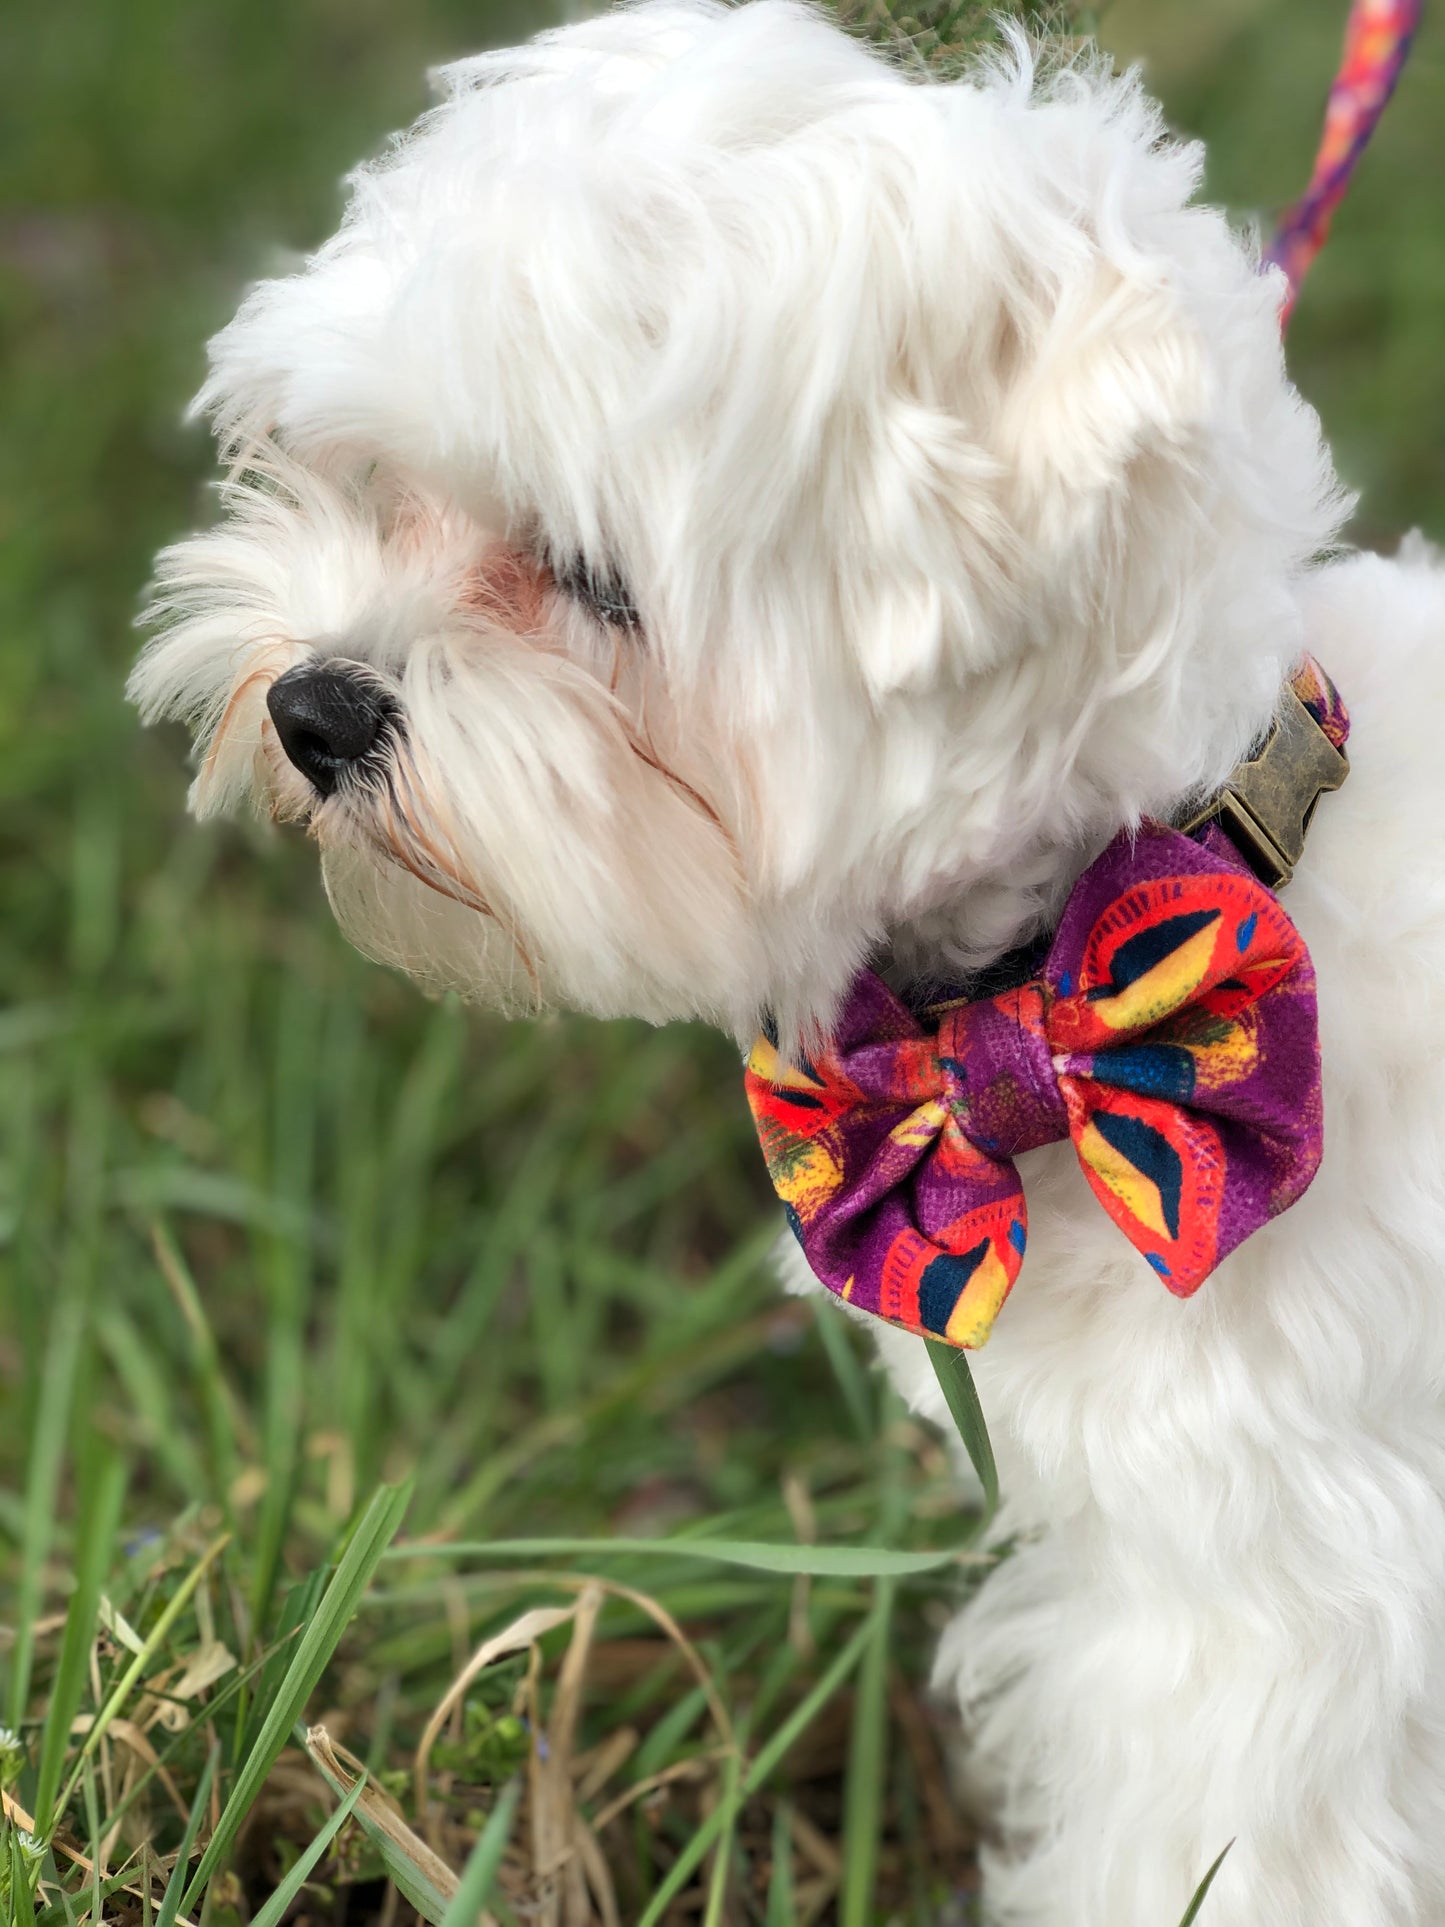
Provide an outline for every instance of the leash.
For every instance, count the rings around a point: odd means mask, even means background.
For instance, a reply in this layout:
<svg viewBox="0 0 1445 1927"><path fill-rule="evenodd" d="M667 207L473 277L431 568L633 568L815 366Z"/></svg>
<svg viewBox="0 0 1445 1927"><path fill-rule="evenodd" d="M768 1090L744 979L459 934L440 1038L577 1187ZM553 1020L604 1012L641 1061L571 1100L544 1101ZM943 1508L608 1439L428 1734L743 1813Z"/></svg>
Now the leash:
<svg viewBox="0 0 1445 1927"><path fill-rule="evenodd" d="M1354 0L1349 16L1341 64L1329 94L1322 135L1309 183L1303 195L1284 213L1264 260L1283 269L1289 285L1281 319L1286 326L1303 280L1328 237L1333 216L1400 77L1423 13L1423 0Z"/></svg>

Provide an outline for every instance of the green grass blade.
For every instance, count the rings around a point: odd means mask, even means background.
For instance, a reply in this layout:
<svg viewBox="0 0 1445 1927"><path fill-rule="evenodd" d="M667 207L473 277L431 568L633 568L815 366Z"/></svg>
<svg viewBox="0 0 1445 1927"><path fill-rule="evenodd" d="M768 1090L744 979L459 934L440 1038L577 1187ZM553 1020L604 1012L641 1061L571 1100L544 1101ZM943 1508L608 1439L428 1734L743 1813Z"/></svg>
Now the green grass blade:
<svg viewBox="0 0 1445 1927"><path fill-rule="evenodd" d="M210 1568L229 1542L228 1535L224 1535L211 1545L187 1575L152 1627L141 1649L135 1656L110 1694L87 1735L79 1758L60 1800L60 1810L64 1810L83 1771L87 1770L102 1739L138 1682L150 1667L172 1628Z"/></svg>
<svg viewBox="0 0 1445 1927"><path fill-rule="evenodd" d="M866 1370L859 1358L846 1326L848 1322L831 1304L827 1305L814 1301L813 1309L816 1328L854 1427L861 1441L867 1445L877 1437L878 1425L874 1399Z"/></svg>
<svg viewBox="0 0 1445 1927"><path fill-rule="evenodd" d="M702 1687L696 1686L682 1694L647 1733L634 1756L631 1768L638 1780L643 1779L670 1763L682 1741L707 1710L708 1698Z"/></svg>
<svg viewBox="0 0 1445 1927"><path fill-rule="evenodd" d="M780 1802L774 1815L769 1886L764 1927L794 1927L797 1918L792 1871L792 1835L790 1810L786 1802Z"/></svg>
<svg viewBox="0 0 1445 1927"><path fill-rule="evenodd" d="M192 1734L188 1728L183 1728L157 1751L157 1764L140 1773L110 1808L108 1819L111 1825L119 1824L139 1803L147 1800L160 1768L170 1769L176 1766L180 1757L188 1751ZM237 1669L227 1684L207 1701L207 1716L212 1727L242 1698L264 1663L259 1659L246 1669Z"/></svg>
<svg viewBox="0 0 1445 1927"><path fill-rule="evenodd" d="M262 1626L270 1623L273 1594L281 1569L283 1547L291 1524L299 1473L301 1417L304 1380L304 1357L299 1330L288 1315L267 1318L268 1343L261 1446L267 1481L258 1512L251 1572L250 1600L253 1625ZM284 1263L276 1264L276 1272L286 1271Z"/></svg>
<svg viewBox="0 0 1445 1927"><path fill-rule="evenodd" d="M185 1905L189 1909L223 1859L346 1628L386 1548L399 1529L410 1497L410 1485L379 1488L355 1532L310 1625L302 1636L280 1688L234 1782L220 1820L187 1891Z"/></svg>
<svg viewBox="0 0 1445 1927"><path fill-rule="evenodd" d="M872 1639L878 1608L877 1603L844 1648L789 1717L757 1755L744 1780L744 1795L749 1796L760 1789L806 1728L848 1678Z"/></svg>
<svg viewBox="0 0 1445 1927"><path fill-rule="evenodd" d="M939 1571L959 1563L976 1563L983 1555L959 1546L924 1552L903 1552L880 1548L811 1546L745 1540L673 1538L539 1538L399 1546L386 1555L388 1560L434 1558L483 1562L489 1559L538 1561L553 1557L586 1558L617 1555L694 1560L784 1576L805 1575L834 1578L901 1579Z"/></svg>
<svg viewBox="0 0 1445 1927"><path fill-rule="evenodd" d="M500 1793L461 1875L458 1887L442 1918L441 1927L476 1927L477 1920L492 1891L511 1835L521 1791L521 1780L513 1779Z"/></svg>
<svg viewBox="0 0 1445 1927"><path fill-rule="evenodd" d="M157 1219L151 1223L150 1234L156 1262L185 1324L194 1387L202 1408L213 1481L223 1504L227 1509L241 1460L241 1449L237 1434L241 1420L236 1401L225 1378L216 1337L206 1315L203 1302L177 1240L164 1221Z"/></svg>
<svg viewBox="0 0 1445 1927"><path fill-rule="evenodd" d="M262 1242L266 1341L261 1446L267 1479L257 1516L252 1554L251 1609L254 1626L269 1625L273 1594L297 1496L306 1400L306 1322L313 1275L312 1252L307 1239L279 1234ZM320 1015L314 987L298 974L288 976L281 986L275 1036L269 1188L299 1224L308 1216L314 1178L319 1078L316 1061Z"/></svg>
<svg viewBox="0 0 1445 1927"><path fill-rule="evenodd" d="M983 1489L984 1509L978 1532L985 1531L997 1512L999 1498L998 1475L985 1420L965 1352L941 1341L926 1338L925 1343L954 1423Z"/></svg>
<svg viewBox="0 0 1445 1927"><path fill-rule="evenodd" d="M266 1717L280 1690L296 1651L303 1628L312 1621L322 1598L326 1582L324 1567L288 1589L273 1639L273 1649L257 1677L254 1696L248 1705L243 1705L236 1721L233 1759L238 1763L246 1751L250 1734Z"/></svg>
<svg viewBox="0 0 1445 1927"><path fill-rule="evenodd" d="M432 1927L439 1927L449 1903L446 1897L423 1875L410 1858L401 1853L389 1837L369 1825L363 1817L362 1825L379 1853L388 1877L407 1903Z"/></svg>
<svg viewBox="0 0 1445 1927"><path fill-rule="evenodd" d="M87 1757L83 1762L83 1792L88 1832L87 1837L90 1863L91 1920L98 1927L104 1921L103 1907L104 1895L100 1845L102 1834L93 1761Z"/></svg>
<svg viewBox="0 0 1445 1927"><path fill-rule="evenodd" d="M94 1319L95 1334L125 1393L144 1452L152 1456L187 1502L203 1502L209 1496L200 1458L189 1435L189 1428L177 1411L173 1394L177 1379L170 1360L159 1354L120 1306L107 1302Z"/></svg>
<svg viewBox="0 0 1445 1927"><path fill-rule="evenodd" d="M355 1818L380 1857L388 1877L408 1904L432 1927L441 1927L451 1900L400 1842L379 1825L368 1803L356 1807ZM304 1735L298 1735L305 1741L312 1762L338 1795L347 1791L325 1759Z"/></svg>
<svg viewBox="0 0 1445 1927"><path fill-rule="evenodd" d="M727 1900L728 1878L732 1863L734 1842L741 1805L741 1760L738 1752L734 1751L728 1757L725 1768L725 1784L721 1801L722 1823L718 1830L703 1922L703 1927L721 1927Z"/></svg>
<svg viewBox="0 0 1445 1927"><path fill-rule="evenodd" d="M26 1445L27 1471L20 1572L14 1607L15 1639L10 1668L9 1725L19 1732L25 1719L34 1653L34 1627L43 1597L44 1571L53 1538L65 1444L73 1391L79 1367L82 1338L82 1306L77 1296L71 1292L60 1299L48 1336L33 1429Z"/></svg>
<svg viewBox="0 0 1445 1927"><path fill-rule="evenodd" d="M86 1683L88 1658L94 1637L100 1597L115 1540L127 1479L124 1461L102 1456L110 1449L93 1433L76 1523L76 1585L69 1604L56 1674L52 1683L41 1745L35 1812L37 1836L48 1841L55 1818L55 1802L64 1771L71 1730Z"/></svg>
<svg viewBox="0 0 1445 1927"><path fill-rule="evenodd" d="M181 1845L155 1920L155 1927L172 1927L179 1911L185 1888L192 1853L209 1800L219 1761L219 1744L214 1742L209 1750L188 1818Z"/></svg>
<svg viewBox="0 0 1445 1927"><path fill-rule="evenodd" d="M25 1927L34 1918L34 1898L41 1873L41 1863L22 1842L19 1830L6 1821L0 1819L0 1843L5 1847L7 1864L5 1870L8 1878L9 1918L14 1927Z"/></svg>
<svg viewBox="0 0 1445 1927"><path fill-rule="evenodd" d="M746 1799L759 1790L819 1712L829 1702L859 1662L873 1636L877 1605L794 1711L757 1755L742 1781L739 1798ZM709 1850L727 1820L729 1802L720 1802L683 1848L638 1923L638 1927L657 1927L673 1898Z"/></svg>
<svg viewBox="0 0 1445 1927"><path fill-rule="evenodd" d="M1179 1927L1192 1927L1197 1918L1214 1881L1234 1843L1232 1839L1219 1854L1206 1873L1185 1911Z"/></svg>
<svg viewBox="0 0 1445 1927"><path fill-rule="evenodd" d="M40 1865L40 1884L35 1899L36 1910L33 1917L24 1916L24 1927L79 1927L79 1917L73 1899L65 1887L57 1882L53 1856L49 1862L42 1861ZM153 1927L153 1922L147 1916L142 1927ZM0 1841L6 1837L0 1833Z"/></svg>
<svg viewBox="0 0 1445 1927"><path fill-rule="evenodd" d="M252 1918L251 1927L278 1927L285 1914L327 1849L350 1817L367 1783L363 1775L269 1899Z"/></svg>
<svg viewBox="0 0 1445 1927"><path fill-rule="evenodd" d="M894 1598L893 1581L879 1580L874 1610L870 1617L870 1635L861 1664L853 1714L845 1795L843 1840L844 1858L839 1927L868 1927L874 1918L874 1895L886 1800L887 1772L887 1690Z"/></svg>

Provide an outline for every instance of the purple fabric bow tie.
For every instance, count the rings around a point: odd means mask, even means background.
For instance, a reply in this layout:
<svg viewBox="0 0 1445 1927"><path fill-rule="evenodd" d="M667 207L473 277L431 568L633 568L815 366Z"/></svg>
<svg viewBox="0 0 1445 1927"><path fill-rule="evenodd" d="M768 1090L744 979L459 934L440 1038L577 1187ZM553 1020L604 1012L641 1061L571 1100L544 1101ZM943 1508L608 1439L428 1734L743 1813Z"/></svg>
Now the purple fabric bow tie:
<svg viewBox="0 0 1445 1927"><path fill-rule="evenodd" d="M1243 1239L1299 1198L1316 1172L1323 1142L1314 968L1298 930L1216 827L1198 840L1153 823L1134 835L1121 835L1078 880L1038 977L1002 994L914 1016L871 971L857 977L827 1050L792 1066L763 1038L753 1048L745 1083L771 1176L816 1276L837 1295L906 1329L972 1348L982 1344L1022 1265L1028 1218L1014 1154L1069 1137L1097 1200L1175 1294L1187 1297Z"/></svg>

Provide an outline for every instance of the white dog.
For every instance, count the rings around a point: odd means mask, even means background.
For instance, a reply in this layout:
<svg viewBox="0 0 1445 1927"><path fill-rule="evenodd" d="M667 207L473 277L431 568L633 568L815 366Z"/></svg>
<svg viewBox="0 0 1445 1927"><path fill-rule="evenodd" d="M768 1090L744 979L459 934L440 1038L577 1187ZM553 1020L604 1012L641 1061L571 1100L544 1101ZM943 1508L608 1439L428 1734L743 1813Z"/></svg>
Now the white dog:
<svg viewBox="0 0 1445 1927"><path fill-rule="evenodd" d="M1168 143L1137 85L1089 68L1036 79L1023 48L961 85L930 85L886 63L792 0L652 0L446 70L440 106L355 182L344 226L300 272L259 287L217 341L203 398L232 465L224 521L162 558L154 640L132 682L145 714L190 720L202 745L193 803L208 813L248 796L311 827L338 916L361 947L421 977L506 1006L709 1019L746 1041L770 1012L786 1046L825 1032L856 969L881 957L895 986L961 974L1050 925L1076 876L1116 832L1214 789L1265 727L1293 662L1313 651L1353 708L1353 778L1322 806L1288 901L1320 979L1328 1150L1318 1182L1185 1303L1172 1298L1099 1210L1065 1144L1023 1158L1034 1233L1023 1277L976 1369L1018 1546L946 1637L938 1677L960 1696L995 1840L985 1867L993 1917L1043 1927L1170 1927L1217 1850L1237 1840L1205 1909L1212 1927L1438 1927L1445 1914L1445 577L1424 547L1319 565L1345 508L1313 416L1282 370L1278 285L1214 210L1191 206L1199 155ZM884 1332L886 1361L917 1409L942 1414L918 1341Z"/></svg>

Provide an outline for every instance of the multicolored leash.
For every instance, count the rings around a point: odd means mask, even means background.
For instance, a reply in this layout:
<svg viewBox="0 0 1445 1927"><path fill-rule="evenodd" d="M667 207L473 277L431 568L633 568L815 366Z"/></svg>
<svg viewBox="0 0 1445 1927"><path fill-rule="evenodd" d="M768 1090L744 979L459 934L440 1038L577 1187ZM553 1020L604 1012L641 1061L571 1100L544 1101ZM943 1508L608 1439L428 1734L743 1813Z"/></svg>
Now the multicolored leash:
<svg viewBox="0 0 1445 1927"><path fill-rule="evenodd" d="M1280 320L1286 324L1306 273L1328 236L1331 222L1357 164L1398 81L1423 12L1423 0L1354 0L1349 17L1341 66L1329 96L1321 142L1307 191L1284 215L1266 255L1267 261L1284 269L1290 292Z"/></svg>

